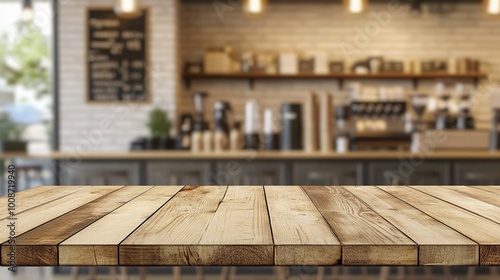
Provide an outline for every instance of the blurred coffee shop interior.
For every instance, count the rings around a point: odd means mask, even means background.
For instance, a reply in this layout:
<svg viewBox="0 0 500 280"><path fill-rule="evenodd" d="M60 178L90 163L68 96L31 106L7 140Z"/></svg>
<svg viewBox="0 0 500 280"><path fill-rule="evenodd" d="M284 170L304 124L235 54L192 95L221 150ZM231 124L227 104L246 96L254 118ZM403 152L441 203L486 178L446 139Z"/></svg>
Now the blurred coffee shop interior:
<svg viewBox="0 0 500 280"><path fill-rule="evenodd" d="M343 0L285 0L1 0L0 5L0 158L3 178L6 164L17 164L19 190L45 185L435 185L500 185L500 0L412 0ZM6 182L2 180L1 196L6 194Z"/></svg>

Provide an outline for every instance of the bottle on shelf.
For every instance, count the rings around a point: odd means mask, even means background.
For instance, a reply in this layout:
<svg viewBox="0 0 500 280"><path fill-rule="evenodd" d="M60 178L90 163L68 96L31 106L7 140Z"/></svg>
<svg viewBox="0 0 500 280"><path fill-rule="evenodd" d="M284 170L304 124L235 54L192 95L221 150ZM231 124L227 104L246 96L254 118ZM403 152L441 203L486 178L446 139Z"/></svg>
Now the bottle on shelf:
<svg viewBox="0 0 500 280"><path fill-rule="evenodd" d="M209 129L208 129L203 132L203 151L206 152L212 152L214 149L214 133Z"/></svg>
<svg viewBox="0 0 500 280"><path fill-rule="evenodd" d="M303 150L302 135L303 137L302 128L302 104L296 103L284 103L281 107L281 150Z"/></svg>
<svg viewBox="0 0 500 280"><path fill-rule="evenodd" d="M242 149L242 142L241 126L241 122L235 122L230 132L230 150L233 151L237 151Z"/></svg>
<svg viewBox="0 0 500 280"><path fill-rule="evenodd" d="M276 124L275 117L273 110L268 108L264 112L264 129L263 127L264 136L263 134L264 140L264 150L278 150L279 148L279 133L277 132L277 128Z"/></svg>
<svg viewBox="0 0 500 280"><path fill-rule="evenodd" d="M350 138L349 113L349 106L337 106L335 111L336 119L336 138L335 136L336 152L339 153L347 153L350 149Z"/></svg>
<svg viewBox="0 0 500 280"><path fill-rule="evenodd" d="M245 112L244 145L244 150L258 150L260 147L260 126L259 105L255 99L252 99L246 102L245 108Z"/></svg>
<svg viewBox="0 0 500 280"><path fill-rule="evenodd" d="M203 131L199 130L195 130L192 132L191 139L191 151L197 153L202 151L203 149Z"/></svg>

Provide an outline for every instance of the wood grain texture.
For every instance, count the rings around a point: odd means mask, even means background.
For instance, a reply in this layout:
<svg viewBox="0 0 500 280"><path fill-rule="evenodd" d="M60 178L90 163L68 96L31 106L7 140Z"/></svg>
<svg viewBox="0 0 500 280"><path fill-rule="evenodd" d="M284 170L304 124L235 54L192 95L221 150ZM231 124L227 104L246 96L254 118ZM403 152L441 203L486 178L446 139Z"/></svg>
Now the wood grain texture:
<svg viewBox="0 0 500 280"><path fill-rule="evenodd" d="M80 231L63 242L59 246L59 265L88 265L95 266L118 265L118 246L124 239L147 219L181 189L183 188L179 186L156 186L146 191L92 224Z"/></svg>
<svg viewBox="0 0 500 280"><path fill-rule="evenodd" d="M188 265L195 264L199 259L199 253L197 245L200 241L226 193L227 187L216 186L212 187L190 186L184 188L163 207L151 217L120 244L120 265Z"/></svg>
<svg viewBox="0 0 500 280"><path fill-rule="evenodd" d="M342 265L418 265L418 248L416 244L395 227L389 223L345 189L338 187L304 187L305 191L322 214L331 227L342 244Z"/></svg>
<svg viewBox="0 0 500 280"><path fill-rule="evenodd" d="M405 188L389 186L380 186L381 189L404 201L444 224L452 228L466 236L480 245L480 265L499 265L500 255L499 247L500 239L500 224L494 222L476 214L451 204L441 199L436 198L412 188Z"/></svg>
<svg viewBox="0 0 500 280"><path fill-rule="evenodd" d="M42 204L48 203L54 200L68 195L89 187L87 186L74 186L70 187L60 186L41 186L20 192L15 194L15 209L16 215L21 213L27 210L38 206ZM0 211L0 221L9 217L9 211ZM0 197L0 205L8 205L8 196Z"/></svg>
<svg viewBox="0 0 500 280"><path fill-rule="evenodd" d="M54 219L23 234L17 237L16 244L16 253L19 265L33 266L40 265L54 266L58 265L58 254L57 245L66 239L127 202L151 188L152 187L125 187L113 192L102 196L95 200ZM46 249L43 254L32 255L32 246L42 246ZM5 243L1 246L10 247L10 243ZM119 227L119 223L114 226Z"/></svg>
<svg viewBox="0 0 500 280"><path fill-rule="evenodd" d="M452 186L448 187L444 186L436 186L438 187L427 186L413 187L413 188L433 196L480 215L493 221L500 223L500 191L496 196L489 192L483 191L479 189L474 190L470 188L458 186Z"/></svg>
<svg viewBox="0 0 500 280"><path fill-rule="evenodd" d="M25 210L15 216L15 220L4 219L4 223L16 221L16 260L18 266L87 265L109 266L122 265L137 266L192 265L215 266L252 265L437 265L500 265L499 187L419 187L381 187L371 186L367 187L223 186L154 187L150 186L103 186L99 187L82 187L70 190L46 187L19 193L17 197L25 199ZM9 262L9 227L1 226L0 233L3 239L0 255L3 266Z"/></svg>
<svg viewBox="0 0 500 280"><path fill-rule="evenodd" d="M385 192L373 186L362 186L360 187L344 187L361 200L372 209L404 233L419 245L419 265L478 265L479 257L479 245L458 232L452 229L417 209Z"/></svg>
<svg viewBox="0 0 500 280"><path fill-rule="evenodd" d="M102 196L123 188L119 186L95 186L97 187L86 188L73 193L72 194L38 206L25 211L16 216L16 221L15 235L18 236L32 229L69 212ZM10 229L3 225L0 229L0 244L9 241L9 237ZM2 264L5 257L4 252L5 246L1 246Z"/></svg>
<svg viewBox="0 0 500 280"><path fill-rule="evenodd" d="M500 186L468 186L466 187L472 188L476 190L481 190L486 191L495 195L500 195Z"/></svg>
<svg viewBox="0 0 500 280"><path fill-rule="evenodd" d="M273 265L273 241L264 190L263 186L232 186L228 188L225 196L218 208L212 220L206 229L198 245L209 251L211 247L215 247L214 254L200 255L200 265L219 265L220 262L225 262L221 265L240 265L244 264L261 265ZM246 253L247 248L252 249Z"/></svg>
<svg viewBox="0 0 500 280"><path fill-rule="evenodd" d="M266 206L263 187L186 187L120 245L120 265L216 265L273 265L273 246Z"/></svg>
<svg viewBox="0 0 500 280"><path fill-rule="evenodd" d="M341 261L341 248L340 243L327 224L320 213L301 188L297 186L266 186L265 189L275 247L275 265L338 265Z"/></svg>

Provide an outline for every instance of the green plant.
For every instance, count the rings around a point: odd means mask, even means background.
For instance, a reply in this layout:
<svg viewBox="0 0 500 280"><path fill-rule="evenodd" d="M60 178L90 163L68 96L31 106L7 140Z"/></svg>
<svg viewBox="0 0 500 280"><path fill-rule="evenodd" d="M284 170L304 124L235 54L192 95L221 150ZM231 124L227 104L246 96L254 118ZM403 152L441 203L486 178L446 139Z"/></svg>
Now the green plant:
<svg viewBox="0 0 500 280"><path fill-rule="evenodd" d="M8 85L15 86L22 86L36 91L38 97L42 97L50 93L50 76L49 64L50 50L48 41L41 32L39 28L33 25L17 24L17 31L13 34L4 34L0 36L0 77L6 80Z"/></svg>
<svg viewBox="0 0 500 280"><path fill-rule="evenodd" d="M149 114L149 121L148 126L150 130L151 136L155 138L162 137L168 137L170 132L171 124L170 120L168 119L167 114L164 110L157 108L152 110Z"/></svg>
<svg viewBox="0 0 500 280"><path fill-rule="evenodd" d="M18 124L16 124L9 120L0 120L0 140L3 141L10 140L17 141L21 140L21 136L25 128L26 127Z"/></svg>

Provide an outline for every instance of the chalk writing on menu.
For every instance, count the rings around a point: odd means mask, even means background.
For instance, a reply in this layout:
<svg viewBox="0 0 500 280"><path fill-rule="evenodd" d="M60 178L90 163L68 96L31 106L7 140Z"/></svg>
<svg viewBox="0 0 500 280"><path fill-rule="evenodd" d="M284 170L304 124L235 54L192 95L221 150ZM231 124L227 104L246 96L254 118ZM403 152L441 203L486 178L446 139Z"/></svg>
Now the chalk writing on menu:
<svg viewBox="0 0 500 280"><path fill-rule="evenodd" d="M88 40L87 61L88 95L89 101L146 101L148 94L147 82L146 31L146 10L139 18L127 19L118 18L112 9L97 9L88 11Z"/></svg>

